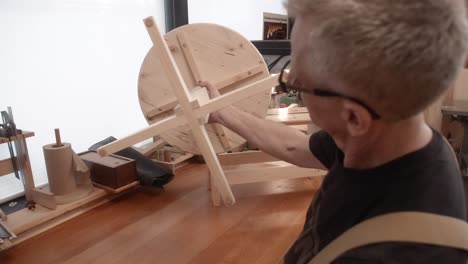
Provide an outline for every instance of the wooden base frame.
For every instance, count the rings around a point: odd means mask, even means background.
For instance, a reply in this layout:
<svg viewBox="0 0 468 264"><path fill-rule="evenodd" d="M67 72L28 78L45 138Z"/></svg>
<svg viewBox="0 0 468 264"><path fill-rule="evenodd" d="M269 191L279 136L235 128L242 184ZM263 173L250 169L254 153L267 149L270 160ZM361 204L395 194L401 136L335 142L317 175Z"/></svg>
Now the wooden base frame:
<svg viewBox="0 0 468 264"><path fill-rule="evenodd" d="M289 179L294 179L308 177L320 177L325 175L326 171L316 169L302 168L277 159L261 151L243 151L245 152L219 154L218 157L223 167L224 172L229 183L231 185L271 181ZM208 189L210 189L212 193L212 201L215 206L221 206L219 192L214 184L210 174L208 181Z"/></svg>

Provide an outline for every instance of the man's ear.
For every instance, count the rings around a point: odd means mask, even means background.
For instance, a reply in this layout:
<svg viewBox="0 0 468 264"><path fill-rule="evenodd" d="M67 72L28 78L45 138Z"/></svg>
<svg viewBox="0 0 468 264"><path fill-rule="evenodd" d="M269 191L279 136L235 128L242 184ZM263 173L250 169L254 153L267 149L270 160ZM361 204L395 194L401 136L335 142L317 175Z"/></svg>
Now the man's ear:
<svg viewBox="0 0 468 264"><path fill-rule="evenodd" d="M369 130L373 120L369 111L360 105L353 102L348 101L344 100L341 112L341 118L345 121L347 132L348 130L349 135L354 136L361 136L367 133Z"/></svg>

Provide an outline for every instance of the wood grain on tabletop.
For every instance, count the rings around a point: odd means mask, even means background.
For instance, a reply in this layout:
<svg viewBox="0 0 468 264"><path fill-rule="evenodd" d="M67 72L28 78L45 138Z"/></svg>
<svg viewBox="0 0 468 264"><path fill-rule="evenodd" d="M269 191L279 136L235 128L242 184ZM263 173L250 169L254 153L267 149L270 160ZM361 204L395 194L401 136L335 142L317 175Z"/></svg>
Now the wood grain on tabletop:
<svg viewBox="0 0 468 264"><path fill-rule="evenodd" d="M174 180L167 185L164 191L158 191L141 187L133 190L121 197L16 246L4 252L0 252L0 264L16 263L127 263L132 262L141 263L274 263L282 256L301 231L307 209L321 182L320 178L316 179L308 178L251 184L236 185L232 187L238 202L232 207L213 207L206 184L207 170L205 165L193 164L178 171Z"/></svg>

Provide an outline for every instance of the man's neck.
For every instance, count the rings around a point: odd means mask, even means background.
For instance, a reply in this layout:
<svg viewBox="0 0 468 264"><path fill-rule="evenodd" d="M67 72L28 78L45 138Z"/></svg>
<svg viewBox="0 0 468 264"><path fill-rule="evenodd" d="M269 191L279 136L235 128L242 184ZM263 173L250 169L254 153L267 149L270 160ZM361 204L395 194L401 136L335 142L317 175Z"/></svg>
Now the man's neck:
<svg viewBox="0 0 468 264"><path fill-rule="evenodd" d="M404 155L420 149L427 145L432 140L432 130L425 124L423 116L420 115L416 117L396 123L387 124L383 124L364 137L358 138L353 138L349 139L343 151L345 155L344 166L348 168L359 169L364 169L373 168L387 163Z"/></svg>

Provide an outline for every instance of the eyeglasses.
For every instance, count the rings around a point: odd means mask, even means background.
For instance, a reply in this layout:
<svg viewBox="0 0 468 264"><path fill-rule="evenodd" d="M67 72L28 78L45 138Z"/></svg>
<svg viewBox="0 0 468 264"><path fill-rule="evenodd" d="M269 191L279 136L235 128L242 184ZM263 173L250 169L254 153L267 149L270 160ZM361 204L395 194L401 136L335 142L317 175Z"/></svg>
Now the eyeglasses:
<svg viewBox="0 0 468 264"><path fill-rule="evenodd" d="M380 115L375 112L375 111L360 100L356 98L345 95L331 91L328 91L320 88L308 89L301 87L288 84L286 80L283 79L285 70L286 70L290 62L289 60L284 66L280 74L279 79L279 83L281 88L283 92L288 93L292 91L302 92L312 94L316 96L323 97L338 97L346 99L354 102L360 105L366 109L370 113L373 120L377 120L380 119Z"/></svg>

